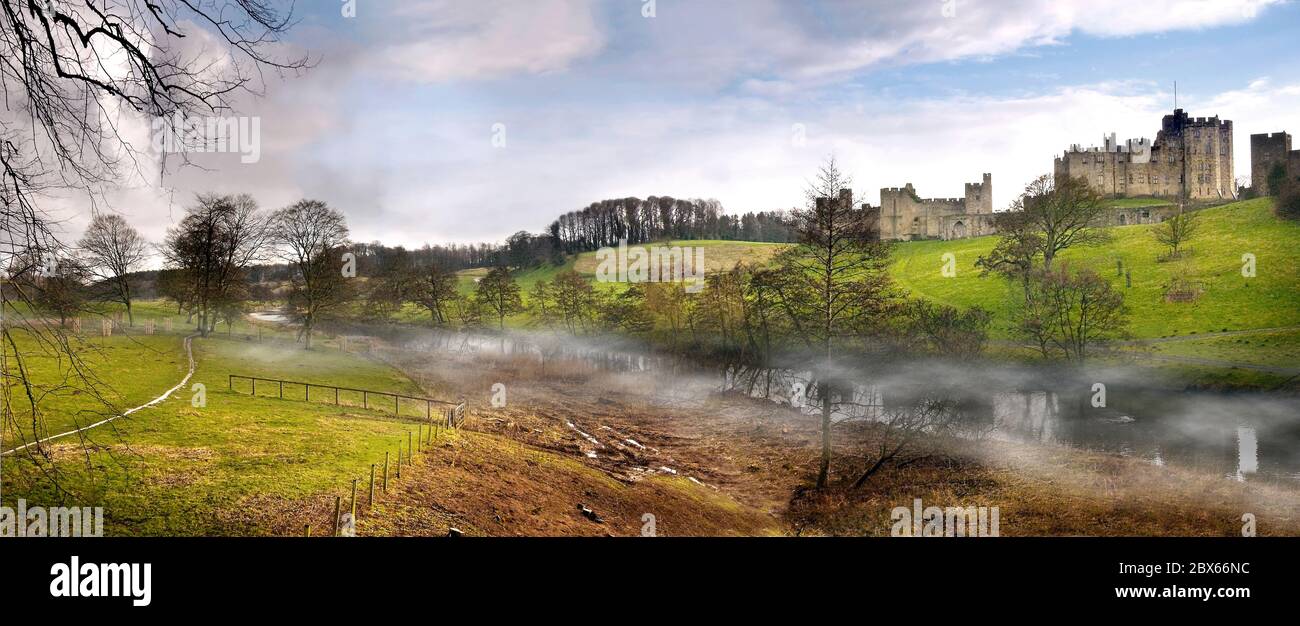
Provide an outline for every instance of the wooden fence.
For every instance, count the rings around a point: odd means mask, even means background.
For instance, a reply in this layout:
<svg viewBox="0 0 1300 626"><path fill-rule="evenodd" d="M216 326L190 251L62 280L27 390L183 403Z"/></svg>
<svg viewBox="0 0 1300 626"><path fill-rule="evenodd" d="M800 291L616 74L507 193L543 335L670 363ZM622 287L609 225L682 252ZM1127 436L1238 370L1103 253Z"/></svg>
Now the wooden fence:
<svg viewBox="0 0 1300 626"><path fill-rule="evenodd" d="M353 388L315 383L230 374L228 378L229 389L234 391L234 380L245 380L251 383L250 395L257 395L257 382L274 385L277 390L277 398L284 399L285 386L302 388L304 392L304 401L310 402L312 389L327 391L327 402L331 391L333 404L340 405L340 392L347 392L361 395L363 408L383 409L391 406L395 416L401 417L402 400L426 405L425 419L433 421L432 407L438 404L443 411L442 415L443 421L447 427L458 428L464 420L465 402L455 402L388 392ZM391 404L385 400L381 403L372 402L372 397L384 399L391 398Z"/></svg>

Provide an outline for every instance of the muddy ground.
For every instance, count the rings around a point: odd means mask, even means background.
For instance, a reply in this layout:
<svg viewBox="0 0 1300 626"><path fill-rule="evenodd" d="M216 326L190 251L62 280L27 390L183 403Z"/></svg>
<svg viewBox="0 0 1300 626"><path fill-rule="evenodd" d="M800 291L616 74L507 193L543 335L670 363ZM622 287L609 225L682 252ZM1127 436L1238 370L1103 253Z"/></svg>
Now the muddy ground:
<svg viewBox="0 0 1300 626"><path fill-rule="evenodd" d="M926 505L999 507L1001 535L1128 535L1241 536L1244 514L1254 514L1260 535L1300 535L1300 494L1294 487L1237 482L1184 469L1154 466L1141 460L1053 446L945 439L927 439L855 490L850 487L877 450L881 430L872 423L848 423L835 427L831 487L813 490L819 458L819 419L764 400L713 393L710 381L653 374L600 372L576 362L535 363L527 357L427 354L380 350L373 355L403 369L434 397L465 397L469 417L463 432L447 435L421 453L403 481L361 523L363 534L444 535L451 527L471 535L634 535L644 533L649 513L659 535L890 535L893 507L910 507L916 497ZM505 384L505 406L492 406L493 384Z"/></svg>

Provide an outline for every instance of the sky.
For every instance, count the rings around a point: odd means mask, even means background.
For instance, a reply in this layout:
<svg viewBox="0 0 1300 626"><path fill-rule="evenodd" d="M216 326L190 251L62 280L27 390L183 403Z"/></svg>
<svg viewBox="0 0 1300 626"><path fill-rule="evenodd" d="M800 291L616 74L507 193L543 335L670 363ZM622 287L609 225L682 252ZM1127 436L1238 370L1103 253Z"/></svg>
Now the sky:
<svg viewBox="0 0 1300 626"><path fill-rule="evenodd" d="M198 192L249 193L267 210L312 197L344 211L355 240L417 246L427 243L498 241L519 230L541 232L556 216L605 198L658 195L717 199L731 213L796 207L819 165L832 155L850 176L858 199L877 204L880 188L912 183L922 197L957 197L984 172L992 173L995 209L1004 208L1071 143L1094 145L1112 131L1121 139L1153 136L1175 101L1191 115L1234 120L1236 176L1249 176L1249 134L1284 130L1300 135L1300 4L1280 0L800 0L299 0L288 44L311 55L316 65L302 76L270 80L263 95L239 99L237 112L260 123L260 159L245 164L237 154L191 154L195 167L172 168L159 180L125 180L103 208L123 215L156 242ZM88 206L66 197L64 227L77 234L89 217Z"/></svg>

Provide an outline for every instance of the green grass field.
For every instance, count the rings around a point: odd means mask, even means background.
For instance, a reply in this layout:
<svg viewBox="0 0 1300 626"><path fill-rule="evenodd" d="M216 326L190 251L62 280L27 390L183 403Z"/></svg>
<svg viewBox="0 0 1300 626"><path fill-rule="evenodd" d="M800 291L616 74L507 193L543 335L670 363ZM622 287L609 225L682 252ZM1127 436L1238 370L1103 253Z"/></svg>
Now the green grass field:
<svg viewBox="0 0 1300 626"><path fill-rule="evenodd" d="M34 503L92 502L105 507L107 535L267 534L274 517L261 515L255 507L281 508L295 500L327 492L342 493L350 479L368 474L370 463L382 462L386 451L395 455L417 424L392 418L384 411L331 404L277 400L275 386L259 387L259 398L227 389L229 373L259 375L421 395L417 386L395 369L362 356L323 348L307 351L216 337L193 342L198 368L190 384L166 401L85 433L86 447L74 437L47 444L62 490L57 490L21 455L4 459L5 499L23 497ZM167 359L146 361L127 349L111 352L95 369L131 399L151 398L177 383L183 375L175 363L185 363L178 336L155 338L173 346ZM78 409L76 396L47 407L53 420ZM206 386L206 406L193 406L194 383ZM403 412L423 415L423 406Z"/></svg>
<svg viewBox="0 0 1300 626"><path fill-rule="evenodd" d="M1272 214L1270 199L1254 199L1200 211L1200 230L1190 244L1191 254L1179 261L1157 262L1162 248L1151 238L1152 225L1112 227L1113 241L1104 246L1066 250L1058 259L1073 266L1090 268L1107 277L1124 291L1131 313L1133 335L1142 339L1223 331L1282 327L1300 325L1300 261L1295 252L1300 236L1300 224L1280 220ZM962 240L909 242L898 245L890 271L897 283L912 295L959 307L979 305L996 313L995 336L1009 336L1008 302L1014 295L1004 280L982 275L974 263L997 242L994 236ZM1204 292L1195 303L1165 302L1164 287L1178 272L1203 285ZM956 277L942 277L943 254L954 254L957 267ZM1256 277L1242 277L1244 254L1256 256ZM1116 275L1117 260L1132 274L1132 288L1124 288L1124 278Z"/></svg>

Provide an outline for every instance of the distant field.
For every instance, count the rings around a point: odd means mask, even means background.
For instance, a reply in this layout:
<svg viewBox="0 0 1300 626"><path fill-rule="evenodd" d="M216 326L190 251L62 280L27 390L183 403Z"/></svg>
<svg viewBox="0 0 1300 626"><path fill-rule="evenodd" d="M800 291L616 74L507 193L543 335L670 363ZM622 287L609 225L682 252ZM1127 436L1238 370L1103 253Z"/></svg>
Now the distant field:
<svg viewBox="0 0 1300 626"><path fill-rule="evenodd" d="M730 270L738 263L759 264L765 263L784 247L784 244L771 243L712 240L684 241L680 240L664 243L644 244L640 247L647 248L657 246L702 248L708 274ZM579 255L573 269L583 274L594 275L598 266L598 260L595 252L588 252Z"/></svg>
<svg viewBox="0 0 1300 626"><path fill-rule="evenodd" d="M703 248L707 273L729 270L739 262L755 264L765 263L783 248L785 244L712 240L688 241L684 240L640 245L644 247L661 245L668 246L692 246ZM558 265L545 264L539 267L516 272L514 276L520 287L526 304L531 290L538 281L553 281L556 275L567 270L573 270L588 276L594 276L598 265L596 252L585 252L568 258L565 263ZM458 271L458 290L464 294L473 293L477 280L486 275L489 270L485 267ZM418 317L422 320L428 316L426 311L404 310L401 316L405 319ZM615 291L622 290L624 283L596 283L596 288Z"/></svg>

